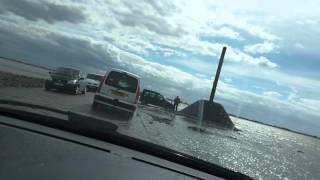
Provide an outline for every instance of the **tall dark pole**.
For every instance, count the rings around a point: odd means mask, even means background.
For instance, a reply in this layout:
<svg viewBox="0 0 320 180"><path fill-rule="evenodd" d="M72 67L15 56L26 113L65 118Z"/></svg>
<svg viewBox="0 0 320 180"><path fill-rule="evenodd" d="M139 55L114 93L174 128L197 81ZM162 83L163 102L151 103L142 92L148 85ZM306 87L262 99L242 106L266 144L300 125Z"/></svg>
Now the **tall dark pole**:
<svg viewBox="0 0 320 180"><path fill-rule="evenodd" d="M225 47L224 46L220 57L219 63L215 77L215 80L214 80L212 89L210 97L209 102L213 103L213 101L215 94L216 89L219 78L219 77L221 70L225 54L227 48Z"/></svg>

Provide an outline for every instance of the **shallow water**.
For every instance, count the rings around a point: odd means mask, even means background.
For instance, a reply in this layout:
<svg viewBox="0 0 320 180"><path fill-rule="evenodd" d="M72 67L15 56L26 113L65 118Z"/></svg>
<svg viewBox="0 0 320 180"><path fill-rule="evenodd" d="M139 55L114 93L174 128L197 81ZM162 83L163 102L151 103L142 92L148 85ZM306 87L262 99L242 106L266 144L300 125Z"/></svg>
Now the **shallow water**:
<svg viewBox="0 0 320 180"><path fill-rule="evenodd" d="M187 127L195 126L195 124L181 116L165 115L155 115L155 113L144 111L140 111L130 122L129 129L125 131L130 135L177 150L228 168L245 174L257 179L319 179L320 175L319 166L320 168L320 140L280 129L236 118L232 118L237 128L242 130L238 132L214 128L206 127L206 133L201 133L193 130Z"/></svg>

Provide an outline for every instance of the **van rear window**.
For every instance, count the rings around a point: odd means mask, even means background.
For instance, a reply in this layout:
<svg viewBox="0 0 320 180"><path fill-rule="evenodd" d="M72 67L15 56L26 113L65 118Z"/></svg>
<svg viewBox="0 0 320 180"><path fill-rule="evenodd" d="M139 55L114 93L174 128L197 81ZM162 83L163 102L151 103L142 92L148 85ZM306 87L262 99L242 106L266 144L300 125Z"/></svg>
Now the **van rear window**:
<svg viewBox="0 0 320 180"><path fill-rule="evenodd" d="M137 89L138 81L137 79L131 76L124 73L113 71L111 72L110 72L106 81L105 82L106 85L112 86L119 89L134 93Z"/></svg>

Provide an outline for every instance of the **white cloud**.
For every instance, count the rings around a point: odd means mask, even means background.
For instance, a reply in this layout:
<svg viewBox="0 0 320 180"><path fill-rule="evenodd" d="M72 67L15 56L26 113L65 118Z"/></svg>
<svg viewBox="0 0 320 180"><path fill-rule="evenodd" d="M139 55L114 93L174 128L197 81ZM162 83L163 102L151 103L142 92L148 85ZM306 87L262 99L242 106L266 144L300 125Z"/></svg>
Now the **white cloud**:
<svg viewBox="0 0 320 180"><path fill-rule="evenodd" d="M191 74L174 67L160 64L155 62L151 62L143 58L133 54L122 51L120 51L118 60L120 64L122 64L125 68L138 74L142 77L146 77L150 80L159 83L160 87L162 83L170 85L171 87L175 87L179 89L196 90L203 90L208 88L211 84L209 79L205 79L197 77Z"/></svg>
<svg viewBox="0 0 320 180"><path fill-rule="evenodd" d="M81 8L77 6L71 6L69 3L69 6L64 6L64 5L51 2L43 1L38 2L38 1L14 0L2 0L0 3L0 14L11 13L29 20L34 21L42 20L47 22L51 24L62 21L74 23L80 23L85 21L87 17L83 13Z"/></svg>
<svg viewBox="0 0 320 180"><path fill-rule="evenodd" d="M230 78L226 78L223 80L227 83L232 83L234 81Z"/></svg>
<svg viewBox="0 0 320 180"><path fill-rule="evenodd" d="M33 23L16 19L16 26L20 26L18 36L28 36L38 42L46 42L57 46L69 43L63 40L53 41L49 37L51 33L75 39L91 48L88 57L95 57L105 63L116 64L142 76L145 87L150 87L163 92L167 95L172 96L180 94L189 101L208 96L212 85L212 79L206 77L206 73L214 69L211 64L196 58L185 58L189 56L202 55L215 57L211 59L218 59L223 46L227 46L226 60L230 62L229 66L224 66L223 72L228 78L218 83L218 96L228 100L240 103L261 104L265 106L266 113L276 107L282 109L283 113L296 111L319 116L319 101L301 96L298 92L310 92L316 95L320 88L320 81L282 72L278 65L266 56L260 54L266 54L272 52L281 38L266 24L261 19L253 17L248 13L238 12L239 7L255 10L261 4L254 0L242 2L229 0L228 2L196 1L179 1L172 3L168 1L131 1L127 0L121 1L114 0L105 2L99 1L93 1L85 2L84 11L87 21L83 23L72 25L62 22L50 24L40 21ZM261 94L238 89L231 84L238 78L248 78L277 83L281 86L294 87L298 90L288 95L282 92L266 91ZM177 64L189 67L194 70L202 70L195 75L172 66L164 65L136 55L141 54L146 55L151 52L160 53L167 57L178 57ZM260 40L263 42L245 46L243 51L231 44L226 44L222 42L210 42L200 38L203 34L230 39L235 42L247 43L251 38ZM11 15L1 15L0 27L8 25L2 22ZM267 3L267 11L271 11L271 4ZM6 20L11 23L15 23L13 19ZM314 24L311 20L305 23ZM243 39L249 35L249 39ZM85 51L85 47L79 49ZM43 31L35 30L36 29L43 29ZM296 47L301 46L296 43Z"/></svg>
<svg viewBox="0 0 320 180"><path fill-rule="evenodd" d="M297 91L303 90L303 91L314 94L315 95L317 94L320 88L320 80L304 77L294 74L294 72L290 73L291 74L280 71L280 69L270 69L259 67L237 66L238 67L226 65L223 69L223 72L227 75L231 77L253 78L259 81L264 82L269 82L276 83L280 86L285 87L292 89L293 88Z"/></svg>
<svg viewBox="0 0 320 180"><path fill-rule="evenodd" d="M244 47L244 51L252 54L265 54L271 52L273 49L274 51L275 45L273 43L269 42L263 42L265 43L261 43L250 45L248 45Z"/></svg>
<svg viewBox="0 0 320 180"><path fill-rule="evenodd" d="M236 16L231 13L227 15L218 18L218 26L212 22L217 20L216 16L220 12L210 11L206 11L207 14L203 16L199 14L195 16L194 12L198 10L205 11L203 8L208 8L204 4L197 2L191 2L186 4L178 1L173 4L167 2L160 5L150 5L149 1L136 2L128 1L112 1L112 3L104 3L101 12L93 6L88 6L89 14L95 17L97 13L105 19L99 21L111 22L116 20L119 23L116 23L117 28L111 28L106 27L102 24L101 26L93 24L85 28L95 27L96 37L99 38L99 32L106 36L110 37L114 40L112 43L124 50L132 51L141 54L146 54L148 50L162 51L156 46L160 45L173 50L162 52L165 56L170 57L174 55L179 56L183 56L187 52L198 55L208 55L218 57L222 48L225 44L216 42L214 43L198 39L198 34L210 34L214 36L226 37L237 40L243 40L240 34L230 27L242 29L255 36L272 41L278 38L273 35L268 33L262 28L241 20ZM238 62L253 65L260 65L270 67L276 67L275 63L263 57L256 58L238 50L233 50L230 45L228 51L234 52L232 57L227 59L234 62ZM111 15L105 17L105 8L110 10ZM169 11L160 11L154 8L161 5L161 9L165 9ZM185 51L183 53L177 49ZM229 27L223 25L232 26Z"/></svg>
<svg viewBox="0 0 320 180"><path fill-rule="evenodd" d="M302 98L296 94L292 95L288 95L292 98L289 100L283 99L283 95L281 93L274 91L266 91L261 94L259 94L246 90L241 90L236 88L232 85L220 81L218 85L218 90L217 95L222 98L235 103L235 102L241 106L241 104L250 104L253 106L258 103L262 101L263 108L261 108L259 114L261 113L267 115L270 110L277 108L281 115L286 114L292 115L302 113L301 115L311 115L320 118L320 100L316 99ZM308 121L314 121L314 119L305 120L307 119L301 119ZM257 110L252 109L252 113Z"/></svg>
<svg viewBox="0 0 320 180"><path fill-rule="evenodd" d="M300 43L296 43L293 45L297 48L303 49L305 47Z"/></svg>
<svg viewBox="0 0 320 180"><path fill-rule="evenodd" d="M297 93L291 93L293 92L289 93L289 95L287 97L288 101L294 101L298 99L298 97Z"/></svg>
<svg viewBox="0 0 320 180"><path fill-rule="evenodd" d="M152 50L156 50L154 51L159 52L164 53L162 54L166 57L169 57L176 56L180 58L186 58L187 56L186 54L180 51L172 49L172 48L156 47L154 47L156 48Z"/></svg>
<svg viewBox="0 0 320 180"><path fill-rule="evenodd" d="M309 111L317 113L318 116L320 113L320 100L314 99L300 98L300 102L298 102L298 104L304 107L304 108L309 110Z"/></svg>
<svg viewBox="0 0 320 180"><path fill-rule="evenodd" d="M207 75L199 73L195 73L195 77L196 76L202 79L205 78L207 78Z"/></svg>
<svg viewBox="0 0 320 180"><path fill-rule="evenodd" d="M231 10L226 9L217 7L216 5L212 5L212 11L207 14L207 24L208 24L210 28L215 27L227 26L235 29L239 29L251 35L256 38L259 38L265 41L269 41L272 42L281 39L281 38L269 31L264 26L259 24L260 23L250 23L246 16L242 16L239 19L239 15L235 12Z"/></svg>
<svg viewBox="0 0 320 180"><path fill-rule="evenodd" d="M262 93L264 94L263 95L270 98L281 98L282 96L283 95L278 92L272 91L266 91Z"/></svg>
<svg viewBox="0 0 320 180"><path fill-rule="evenodd" d="M278 65L275 63L271 61L265 57L261 56L257 58L251 56L237 49L229 49L227 52L226 59L227 59L234 62L241 62L245 64L260 66L264 67L273 68L277 67Z"/></svg>
<svg viewBox="0 0 320 180"><path fill-rule="evenodd" d="M213 62L209 62L205 60L195 59L175 59L171 61L173 62L172 63L179 65L181 67L185 67L194 71L203 73L204 74L213 74L215 69L215 64L214 66Z"/></svg>
<svg viewBox="0 0 320 180"><path fill-rule="evenodd" d="M300 25L316 25L320 22L314 19L304 19L302 20L297 20L296 23Z"/></svg>
<svg viewBox="0 0 320 180"><path fill-rule="evenodd" d="M203 34L210 37L223 37L241 41L245 39L239 34L239 33L228 27L224 27L218 28L213 27L211 28L207 28L205 29Z"/></svg>

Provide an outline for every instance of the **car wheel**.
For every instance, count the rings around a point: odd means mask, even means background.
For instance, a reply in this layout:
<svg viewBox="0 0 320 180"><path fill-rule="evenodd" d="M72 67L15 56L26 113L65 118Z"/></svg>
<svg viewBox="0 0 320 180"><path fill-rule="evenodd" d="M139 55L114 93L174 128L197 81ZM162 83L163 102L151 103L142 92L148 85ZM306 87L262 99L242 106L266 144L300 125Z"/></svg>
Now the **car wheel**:
<svg viewBox="0 0 320 180"><path fill-rule="evenodd" d="M127 112L125 113L124 114L125 118L129 120L133 117L134 113L135 112Z"/></svg>
<svg viewBox="0 0 320 180"><path fill-rule="evenodd" d="M50 91L51 89L50 85L46 83L45 85L45 89L46 91Z"/></svg>
<svg viewBox="0 0 320 180"><path fill-rule="evenodd" d="M95 102L93 102L92 107L92 109L97 109L97 103Z"/></svg>
<svg viewBox="0 0 320 180"><path fill-rule="evenodd" d="M84 95L85 94L87 90L86 87L85 87L83 91L81 93Z"/></svg>
<svg viewBox="0 0 320 180"><path fill-rule="evenodd" d="M93 110L99 110L101 106L96 102L95 101L91 104L93 105L91 106Z"/></svg>
<svg viewBox="0 0 320 180"><path fill-rule="evenodd" d="M52 90L51 89L49 86L45 86L45 90L48 91Z"/></svg>

